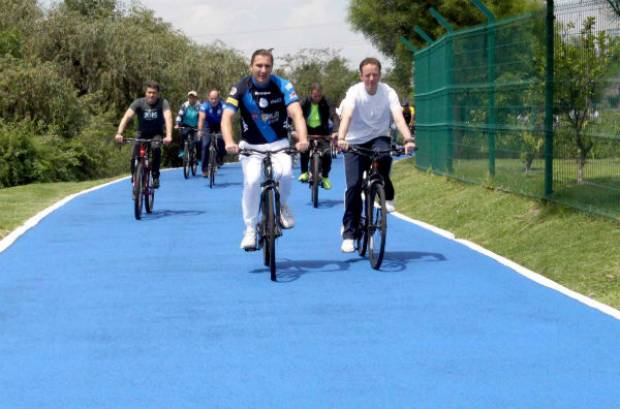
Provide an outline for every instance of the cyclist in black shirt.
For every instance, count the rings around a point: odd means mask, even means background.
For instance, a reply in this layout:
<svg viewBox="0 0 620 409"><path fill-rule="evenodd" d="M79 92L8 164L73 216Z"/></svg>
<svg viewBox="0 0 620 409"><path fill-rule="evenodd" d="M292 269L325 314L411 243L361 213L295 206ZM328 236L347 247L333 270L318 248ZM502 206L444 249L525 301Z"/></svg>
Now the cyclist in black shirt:
<svg viewBox="0 0 620 409"><path fill-rule="evenodd" d="M160 85L152 80L145 83L145 97L137 99L132 103L124 115L119 125L115 139L119 143L123 143L123 134L130 120L136 115L138 119L138 132L137 137L145 139L152 139L156 137L162 137L165 131L165 137L162 142L166 145L172 143L172 132L173 124L172 115L168 102L160 97ZM161 159L161 147L154 147L152 151L153 155L153 165L152 169L153 183L154 188L159 188L159 171ZM131 160L131 172L134 173L134 163L133 159L136 154L137 144L134 147Z"/></svg>

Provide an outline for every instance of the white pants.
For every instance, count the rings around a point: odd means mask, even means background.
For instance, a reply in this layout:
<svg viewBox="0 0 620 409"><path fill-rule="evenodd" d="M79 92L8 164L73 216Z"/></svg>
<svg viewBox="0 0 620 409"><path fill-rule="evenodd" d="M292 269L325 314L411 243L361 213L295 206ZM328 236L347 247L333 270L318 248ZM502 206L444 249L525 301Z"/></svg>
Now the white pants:
<svg viewBox="0 0 620 409"><path fill-rule="evenodd" d="M258 217L260 201L261 183L263 178L262 162L264 155L254 154L250 156L241 155L240 160L244 176L244 185L242 197L242 205L243 217L246 227L255 227L258 221ZM284 152L280 152L272 157L273 172L274 180L279 181L280 205L286 204L292 187L292 161L290 155ZM286 138L272 143L256 145L246 143L245 141L240 141L239 148L249 148L264 151L271 151L281 149L289 146L289 142Z"/></svg>

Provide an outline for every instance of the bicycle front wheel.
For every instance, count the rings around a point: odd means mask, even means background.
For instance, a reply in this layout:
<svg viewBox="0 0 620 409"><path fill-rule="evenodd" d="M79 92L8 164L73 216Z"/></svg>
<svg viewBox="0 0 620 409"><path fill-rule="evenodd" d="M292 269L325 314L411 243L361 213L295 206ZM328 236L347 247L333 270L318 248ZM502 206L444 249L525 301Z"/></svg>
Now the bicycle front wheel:
<svg viewBox="0 0 620 409"><path fill-rule="evenodd" d="M184 145L183 164L183 174L185 179L189 179L190 168L189 147L187 141L186 141Z"/></svg>
<svg viewBox="0 0 620 409"><path fill-rule="evenodd" d="M381 265L384 255L387 230L387 215L385 201L385 194L383 185L376 183L370 187L370 197L368 202L369 208L367 214L368 219L367 224L368 248L368 255L370 263L373 269L379 269Z"/></svg>
<svg viewBox="0 0 620 409"><path fill-rule="evenodd" d="M192 146L191 151L190 157L191 171L192 176L196 176L198 163L197 162L197 155L195 146Z"/></svg>
<svg viewBox="0 0 620 409"><path fill-rule="evenodd" d="M147 213L152 213L154 204L154 200L155 190L152 183L152 177L150 169L146 169L144 173L144 179L145 181L143 186L144 194L145 208Z"/></svg>
<svg viewBox="0 0 620 409"><path fill-rule="evenodd" d="M276 229L275 210L274 190L268 190L263 193L262 208L263 221L262 228L263 232L262 232L264 263L270 270L270 277L272 281L277 281L275 254Z"/></svg>
<svg viewBox="0 0 620 409"><path fill-rule="evenodd" d="M143 173L144 171L142 163L139 163L136 168L133 177L133 188L134 210L134 215L137 220L141 219L143 203L143 193L142 195L143 187Z"/></svg>
<svg viewBox="0 0 620 409"><path fill-rule="evenodd" d="M215 183L215 175L217 167L217 156L216 158L217 153L215 149L211 149L210 151L209 160L209 187L212 189Z"/></svg>
<svg viewBox="0 0 620 409"><path fill-rule="evenodd" d="M316 208L318 207L319 186L321 178L320 173L320 159L319 155L315 154L312 157L312 173L311 194L311 198L313 207Z"/></svg>

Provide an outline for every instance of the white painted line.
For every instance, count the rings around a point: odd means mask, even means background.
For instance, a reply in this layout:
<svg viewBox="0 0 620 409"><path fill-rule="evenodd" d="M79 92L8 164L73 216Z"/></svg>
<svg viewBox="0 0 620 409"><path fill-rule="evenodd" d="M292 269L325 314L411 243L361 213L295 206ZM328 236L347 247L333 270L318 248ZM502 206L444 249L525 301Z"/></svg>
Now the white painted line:
<svg viewBox="0 0 620 409"><path fill-rule="evenodd" d="M44 218L75 198L88 193L122 181L128 179L130 176L126 176L113 181L90 188L70 195L57 202L30 218L22 225L14 230L1 240L0 241L0 254L14 243L15 241L29 230L35 226Z"/></svg>
<svg viewBox="0 0 620 409"><path fill-rule="evenodd" d="M408 217L397 212L393 212L392 215L400 219L419 226L451 240L453 240L498 262L508 267L519 274L539 284L554 290L562 294L612 317L620 321L620 311L610 306L583 295L567 288L558 283L528 269L500 255L496 254L481 246L467 240L457 239L453 233L414 219Z"/></svg>

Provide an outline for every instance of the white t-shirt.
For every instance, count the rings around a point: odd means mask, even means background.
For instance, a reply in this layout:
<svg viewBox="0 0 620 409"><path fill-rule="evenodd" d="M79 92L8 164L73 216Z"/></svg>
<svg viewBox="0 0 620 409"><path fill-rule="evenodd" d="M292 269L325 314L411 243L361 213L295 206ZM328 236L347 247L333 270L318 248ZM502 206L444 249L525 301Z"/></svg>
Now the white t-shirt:
<svg viewBox="0 0 620 409"><path fill-rule="evenodd" d="M369 95L362 81L349 89L342 103L343 107L354 109L346 138L346 141L351 144L362 144L380 136L390 136L389 126L392 120L392 110L401 110L401 106L396 93L391 87L383 83L379 83L375 95Z"/></svg>

